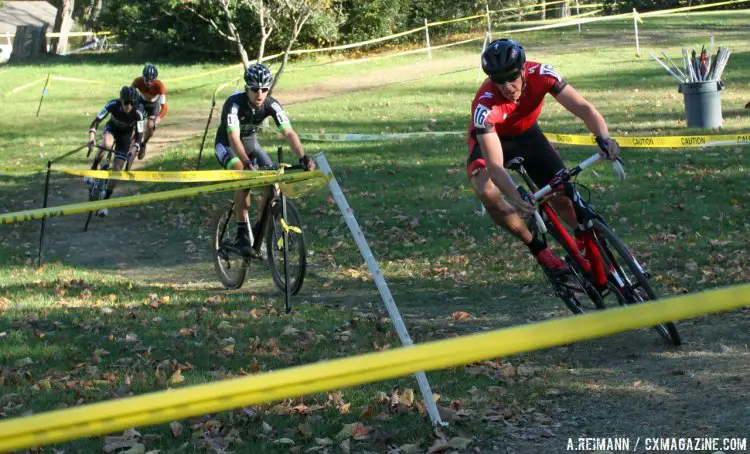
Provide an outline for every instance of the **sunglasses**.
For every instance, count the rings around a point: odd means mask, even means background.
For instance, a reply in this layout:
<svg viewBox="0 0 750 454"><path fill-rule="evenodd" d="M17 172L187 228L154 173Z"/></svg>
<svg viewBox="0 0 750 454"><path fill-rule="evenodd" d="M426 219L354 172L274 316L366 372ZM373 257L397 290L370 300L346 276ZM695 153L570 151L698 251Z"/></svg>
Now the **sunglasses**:
<svg viewBox="0 0 750 454"><path fill-rule="evenodd" d="M266 87L260 88L262 87L251 87L249 86L245 88L247 88L252 91L252 92L257 93L260 91L263 91L261 92L265 93L269 92L270 88Z"/></svg>
<svg viewBox="0 0 750 454"><path fill-rule="evenodd" d="M512 82L518 79L521 75L521 71L516 71L506 74L496 75L492 75L490 78L494 83L501 84Z"/></svg>

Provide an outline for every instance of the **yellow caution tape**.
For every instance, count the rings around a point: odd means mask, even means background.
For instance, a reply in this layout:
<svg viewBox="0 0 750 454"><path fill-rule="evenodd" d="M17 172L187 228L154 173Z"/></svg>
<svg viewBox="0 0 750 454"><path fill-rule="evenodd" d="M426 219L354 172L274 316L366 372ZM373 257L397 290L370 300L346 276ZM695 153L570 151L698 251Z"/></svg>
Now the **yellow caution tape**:
<svg viewBox="0 0 750 454"><path fill-rule="evenodd" d="M471 16L458 18L449 20L445 20L436 22L428 22L427 25L430 26L435 26L442 25L450 23L462 21L466 21L479 18L486 18L488 14L484 13L486 14L482 14Z"/></svg>
<svg viewBox="0 0 750 454"><path fill-rule="evenodd" d="M612 136L622 148L687 148L736 145L750 144L750 134L739 134L735 135L688 136L637 137L621 136ZM555 143L575 145L597 145L593 136L555 134L545 133L549 141Z"/></svg>
<svg viewBox="0 0 750 454"><path fill-rule="evenodd" d="M0 224L8 224L52 217L84 213L105 208L114 208L138 205L153 202L163 201L178 198L190 197L219 192L267 186L276 183L290 183L314 179L320 179L327 181L327 177L318 170L310 172L303 172L292 174L266 176L248 180L167 191L89 202L51 207L4 214L0 214Z"/></svg>
<svg viewBox="0 0 750 454"><path fill-rule="evenodd" d="M656 325L660 323L710 314L750 305L750 284L630 306L617 308L456 338L290 368L267 373L97 403L79 407L52 411L36 415L16 418L0 423L0 451L8 451L63 442L85 437L100 435L134 427L151 425L245 406L301 396L404 376L417 372L448 368L488 359L508 356Z"/></svg>
<svg viewBox="0 0 750 454"><path fill-rule="evenodd" d="M643 13L638 13L642 17L649 17L672 14L682 12L709 8L719 6L723 6L733 4L744 3L750 1L750 0L733 0L729 1L693 6L676 8L671 9L654 11Z"/></svg>
<svg viewBox="0 0 750 454"><path fill-rule="evenodd" d="M104 31L102 32L69 32L64 34L59 32L47 33L44 35L48 38L62 37L63 35L69 37L95 36L100 35L109 35L112 33L109 31ZM12 33L11 36L15 36Z"/></svg>
<svg viewBox="0 0 750 454"><path fill-rule="evenodd" d="M298 227L296 226L292 226L286 223L283 217L280 221L281 226L283 231L287 232L287 233L291 231L295 233L302 234L302 230Z"/></svg>
<svg viewBox="0 0 750 454"><path fill-rule="evenodd" d="M292 54L302 54L320 52L347 49L380 42L418 32L424 30L424 26L423 26L395 34L360 42L343 45L324 48L308 49L293 50L288 53Z"/></svg>
<svg viewBox="0 0 750 454"><path fill-rule="evenodd" d="M592 16L600 13L603 10L599 9L597 10L570 16L562 18L528 21L519 21L507 22L503 25L510 26L523 25L546 24L567 24L569 22L575 21L579 18Z"/></svg>
<svg viewBox="0 0 750 454"><path fill-rule="evenodd" d="M225 72L238 69L244 67L240 62L239 64L235 64L228 67L222 68L215 70L193 74L178 77L169 79L162 80L162 82L167 83L171 83L179 81L197 78L203 77L209 75Z"/></svg>
<svg viewBox="0 0 750 454"><path fill-rule="evenodd" d="M104 84L107 82L96 80L92 80L76 78L71 77L59 76L54 76L54 75L50 77L53 80L63 81L76 82L94 84Z"/></svg>
<svg viewBox="0 0 750 454"><path fill-rule="evenodd" d="M48 77L44 77L27 83L21 86L15 88L7 92L6 92L4 96L17 93L28 88L46 81Z"/></svg>
<svg viewBox="0 0 750 454"><path fill-rule="evenodd" d="M130 181L153 182L209 182L242 180L246 180L280 174L280 171L256 171L234 170L214 170L192 171L119 171L97 170L87 170L63 168L53 169L55 171L77 176L87 176L92 178Z"/></svg>
<svg viewBox="0 0 750 454"><path fill-rule="evenodd" d="M612 136L622 148L688 148L714 146L741 145L750 144L750 133L748 134L738 134L695 136L672 136L650 137L620 136ZM385 134L308 134L302 133L298 135L304 140L326 142L347 142L370 141L400 140L441 136L466 136L466 131L436 131L432 132L399 133ZM549 141L554 143L574 145L596 145L594 137L589 135L574 135L550 133L544 133Z"/></svg>

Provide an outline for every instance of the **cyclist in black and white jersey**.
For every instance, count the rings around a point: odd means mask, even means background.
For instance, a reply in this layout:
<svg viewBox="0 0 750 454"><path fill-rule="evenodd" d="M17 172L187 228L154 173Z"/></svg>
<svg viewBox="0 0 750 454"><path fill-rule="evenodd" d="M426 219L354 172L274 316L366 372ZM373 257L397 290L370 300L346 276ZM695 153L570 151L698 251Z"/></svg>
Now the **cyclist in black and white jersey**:
<svg viewBox="0 0 750 454"><path fill-rule="evenodd" d="M102 147L108 149L115 145L115 158L110 170L122 170L127 160L138 153L143 138L145 114L140 103L141 99L137 88L122 86L119 99L110 100L92 122L89 131L89 147L93 147L96 142L96 133L99 123L111 114L102 134ZM96 171L106 151L100 149L94 158L91 169ZM108 186L105 199L110 199L118 180L111 180ZM104 208L97 211L97 215L102 217L108 215L108 210ZM92 179L85 177L84 181L91 183Z"/></svg>
<svg viewBox="0 0 750 454"><path fill-rule="evenodd" d="M272 165L272 161L259 144L257 133L264 118L271 117L306 170L314 170L315 164L305 153L298 136L292 127L288 117L281 103L268 94L273 82L273 76L268 68L261 64L253 64L244 72L245 91L233 94L224 103L215 141L215 156L223 168L237 170L247 169L251 170ZM245 255L250 255L250 241L247 217L249 202L249 196L246 190L240 190L235 193L235 213L237 224L237 236L234 247ZM269 192L265 190L263 198L269 196ZM258 206L264 207L264 199ZM255 237L259 232L252 231Z"/></svg>

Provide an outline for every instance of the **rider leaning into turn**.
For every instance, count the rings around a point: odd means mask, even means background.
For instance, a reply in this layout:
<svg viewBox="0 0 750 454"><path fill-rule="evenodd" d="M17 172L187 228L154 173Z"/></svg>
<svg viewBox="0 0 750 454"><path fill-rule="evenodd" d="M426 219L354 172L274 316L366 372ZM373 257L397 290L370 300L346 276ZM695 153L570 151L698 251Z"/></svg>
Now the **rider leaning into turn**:
<svg viewBox="0 0 750 454"><path fill-rule="evenodd" d="M253 64L244 72L245 91L236 93L227 98L222 109L220 124L217 131L215 142L215 156L224 169L242 170L268 166L274 164L258 143L257 133L263 120L271 116L284 137L306 170L314 170L315 163L306 155L298 137L292 127L288 117L281 104L268 94L273 82L273 76L268 68L261 64ZM235 193L235 215L237 223L237 236L234 247L244 255L250 255L250 241L247 221L248 217L249 195L246 190L240 190ZM269 197L269 191L265 191L259 207L264 207L265 197ZM254 227L253 238L258 235Z"/></svg>
<svg viewBox="0 0 750 454"><path fill-rule="evenodd" d="M522 199L504 164L516 157L524 158L524 166L533 182L541 188L552 180L556 172L565 168L557 151L548 141L537 123L545 96L548 92L566 109L584 122L589 131L594 134L602 156L614 162L619 153L619 145L610 138L607 124L596 108L588 102L549 65L526 60L524 49L517 42L507 39L500 39L492 42L482 54L481 62L483 71L489 76L477 91L472 104L472 119L468 133L468 148L467 173L476 194L495 223L508 231L524 243L548 275L559 279L567 270L566 264L538 239L534 238L521 218L533 215L534 207ZM576 215L570 200L564 197L557 197L551 201L554 208L570 227L577 227ZM580 239L580 231L576 228L576 236Z"/></svg>
<svg viewBox="0 0 750 454"><path fill-rule="evenodd" d="M89 147L94 147L96 139L96 133L99 123L111 114L111 118L106 124L102 133L102 148L109 149L115 146L115 157L111 170L122 170L127 160L132 158L139 151L143 137L143 122L145 115L140 104L140 96L136 88L123 86L120 91L119 99L110 100L91 123L89 131ZM90 168L96 170L104 156L105 150L99 149ZM110 199L118 180L113 180L109 183L105 198ZM97 211L97 215L102 217L108 215L108 210L104 208ZM84 180L88 183L92 181L87 176Z"/></svg>
<svg viewBox="0 0 750 454"><path fill-rule="evenodd" d="M148 118L147 127L141 149L138 154L138 159L141 160L145 157L147 143L153 135L157 127L166 114L167 110L166 89L164 85L158 78L158 69L152 64L147 62L142 71L142 76L133 80L131 86L137 88L141 95L143 108Z"/></svg>

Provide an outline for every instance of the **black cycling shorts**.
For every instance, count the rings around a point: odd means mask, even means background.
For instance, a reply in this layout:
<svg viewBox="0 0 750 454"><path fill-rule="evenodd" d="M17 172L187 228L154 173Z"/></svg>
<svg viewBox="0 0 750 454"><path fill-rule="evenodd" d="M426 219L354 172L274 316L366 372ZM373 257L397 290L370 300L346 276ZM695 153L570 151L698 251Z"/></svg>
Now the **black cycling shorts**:
<svg viewBox="0 0 750 454"><path fill-rule="evenodd" d="M158 117L161 110L161 104L158 99L153 102L143 101L142 104L147 118Z"/></svg>
<svg viewBox="0 0 750 454"><path fill-rule="evenodd" d="M102 141L105 133L109 133L114 137L115 149L115 159L126 161L128 153L130 149L133 134L133 130L123 130L112 127L110 123L107 123L102 133Z"/></svg>
<svg viewBox="0 0 750 454"><path fill-rule="evenodd" d="M270 158L265 152L260 145L255 134L242 138L242 143L246 153L253 164L259 167L271 167L273 163ZM239 162L240 158L236 154L232 148L221 143L216 143L215 148L215 157L223 169L231 169L234 162Z"/></svg>
<svg viewBox="0 0 750 454"><path fill-rule="evenodd" d="M503 151L503 159L506 164L516 157L522 157L524 161L523 165L530 177L539 188L548 184L554 177L556 173L564 168L564 164L557 151L548 140L537 123L518 136L501 136L500 139ZM467 161L467 171L469 178L482 169L487 168L478 143L472 151Z"/></svg>

